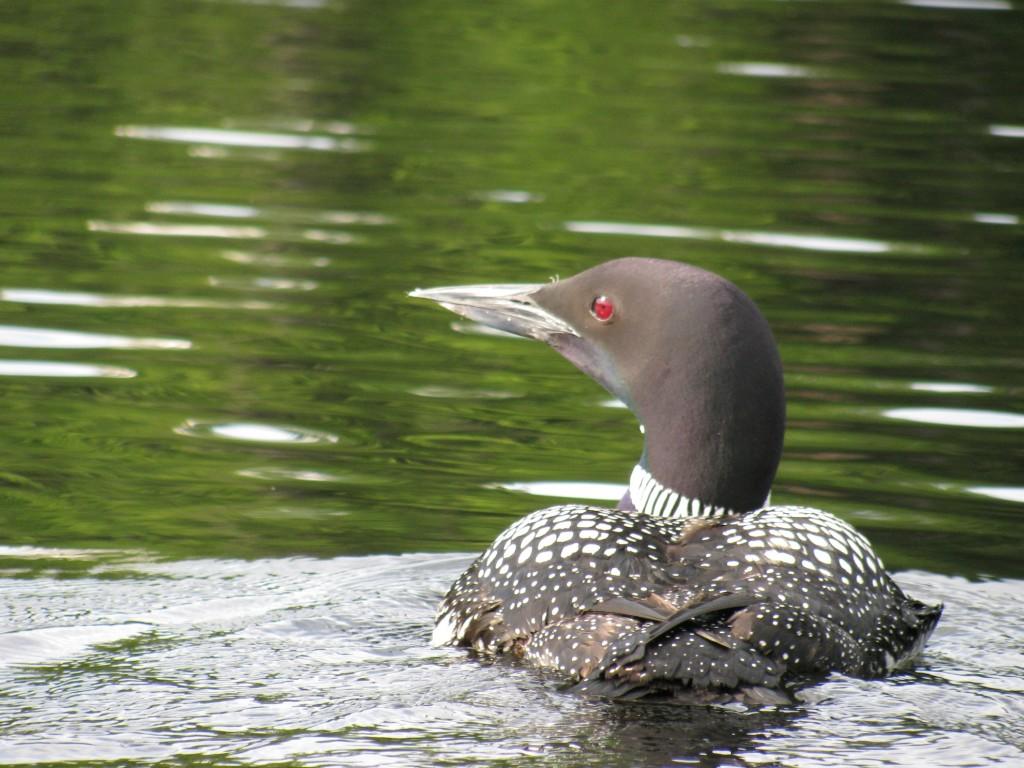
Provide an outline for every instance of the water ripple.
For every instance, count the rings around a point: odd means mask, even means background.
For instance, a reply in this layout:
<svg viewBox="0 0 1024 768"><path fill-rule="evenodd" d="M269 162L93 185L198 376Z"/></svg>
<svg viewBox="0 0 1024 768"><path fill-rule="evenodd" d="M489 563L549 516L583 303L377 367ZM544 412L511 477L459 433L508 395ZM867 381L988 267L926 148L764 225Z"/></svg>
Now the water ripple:
<svg viewBox="0 0 1024 768"><path fill-rule="evenodd" d="M80 625L69 627L53 627L0 633L0 666L19 665L35 665L53 662L75 656L95 645L120 642L146 631L148 627L137 624L113 624L109 625Z"/></svg>
<svg viewBox="0 0 1024 768"><path fill-rule="evenodd" d="M559 692L557 682L517 664L473 660L461 651L427 646L433 608L445 588L472 559L464 555L410 555L329 559L147 561L131 565L131 579L88 574L73 580L50 577L0 580L6 599L0 606L0 624L20 627L0 639L9 667L0 671L4 691L18 703L18 716L7 719L1 752L4 761L157 761L206 754L342 765L518 764L539 757L543 765L603 765L608 755L628 755L628 765L706 764L785 765L917 764L925 753L937 764L968 765L967 753L1009 766L1018 757L1024 712L1014 703L1024 659L1015 646L1023 626L1019 609L1020 581L975 582L920 572L898 574L899 583L927 602L945 600L948 610L917 669L883 680L853 680L839 675L801 692L801 703L787 712L731 712L720 709L608 705Z"/></svg>
<svg viewBox="0 0 1024 768"><path fill-rule="evenodd" d="M251 442L305 444L338 443L339 437L330 433L300 427L275 425L247 422L212 422L189 419L174 429L175 433L191 437L214 438Z"/></svg>

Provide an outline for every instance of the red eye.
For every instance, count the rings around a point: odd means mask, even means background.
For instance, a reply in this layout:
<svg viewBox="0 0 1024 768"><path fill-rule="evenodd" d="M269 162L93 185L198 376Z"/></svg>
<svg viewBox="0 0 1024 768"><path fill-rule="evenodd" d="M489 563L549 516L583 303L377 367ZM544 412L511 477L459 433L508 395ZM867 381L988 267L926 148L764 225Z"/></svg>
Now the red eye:
<svg viewBox="0 0 1024 768"><path fill-rule="evenodd" d="M614 302L606 296L602 295L595 298L592 303L590 309L594 317L603 322L609 321L613 317L615 310Z"/></svg>

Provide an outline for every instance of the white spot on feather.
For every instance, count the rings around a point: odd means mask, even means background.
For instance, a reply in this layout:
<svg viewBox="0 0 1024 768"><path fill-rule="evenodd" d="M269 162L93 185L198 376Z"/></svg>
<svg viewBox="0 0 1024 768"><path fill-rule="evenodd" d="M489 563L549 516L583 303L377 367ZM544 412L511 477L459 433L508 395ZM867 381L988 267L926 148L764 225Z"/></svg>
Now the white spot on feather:
<svg viewBox="0 0 1024 768"><path fill-rule="evenodd" d="M770 549L765 552L765 558L771 563L793 565L797 562L792 554L772 549Z"/></svg>

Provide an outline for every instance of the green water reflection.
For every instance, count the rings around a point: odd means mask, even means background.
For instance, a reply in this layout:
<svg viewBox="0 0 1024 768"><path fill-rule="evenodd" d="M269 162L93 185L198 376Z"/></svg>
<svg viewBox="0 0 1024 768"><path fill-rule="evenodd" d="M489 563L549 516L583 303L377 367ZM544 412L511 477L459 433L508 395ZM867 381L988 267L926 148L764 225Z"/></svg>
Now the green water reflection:
<svg viewBox="0 0 1024 768"><path fill-rule="evenodd" d="M1021 576L1020 502L967 489L1024 486L1022 429L914 423L884 416L895 407L950 408L1022 413L1021 138L992 126L1024 126L1022 39L1007 14L889 5L742 2L650 5L531 2L496 11L469 3L324 2L305 5L198 2L76 2L8 2L1 12L0 211L0 373L26 372L25 362L108 366L3 376L0 507L4 545L140 550L174 558L474 550L543 500L493 486L541 481L624 482L641 442L629 413L602 405L607 395L540 345L454 331L443 314L405 299L408 288L450 283L539 281L627 253L688 260L729 276L757 299L776 330L788 372L790 428L774 501L820 505L852 520L874 540L890 566L956 574ZM952 392L914 388L920 381L977 386ZM56 331L128 337L128 342L69 337Z"/></svg>

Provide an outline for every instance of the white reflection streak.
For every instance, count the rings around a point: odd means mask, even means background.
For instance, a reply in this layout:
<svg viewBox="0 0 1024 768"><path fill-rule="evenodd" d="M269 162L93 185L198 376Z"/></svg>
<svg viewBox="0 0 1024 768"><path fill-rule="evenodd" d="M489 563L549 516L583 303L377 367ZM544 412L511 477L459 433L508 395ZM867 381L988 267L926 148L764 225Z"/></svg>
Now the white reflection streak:
<svg viewBox="0 0 1024 768"><path fill-rule="evenodd" d="M1007 412L983 410L944 408L923 408L897 408L883 411L883 415L890 418L926 424L983 428L1024 428L1024 415Z"/></svg>
<svg viewBox="0 0 1024 768"><path fill-rule="evenodd" d="M0 360L0 376L23 377L80 378L133 378L137 376L137 372L131 369L121 367L52 361L14 360Z"/></svg>
<svg viewBox="0 0 1024 768"><path fill-rule="evenodd" d="M192 437L216 437L242 441L274 443L337 443L340 438L330 433L299 427L283 427L267 424L243 422L218 423L189 419L174 429L176 434Z"/></svg>
<svg viewBox="0 0 1024 768"><path fill-rule="evenodd" d="M298 135L281 133L188 127L123 125L115 128L115 135L126 138L170 142L254 148L299 149L319 151L351 152L360 151L366 148L365 143L352 139L341 139L323 135Z"/></svg>
<svg viewBox="0 0 1024 768"><path fill-rule="evenodd" d="M715 67L719 73L731 75L764 78L804 78L817 77L821 75L819 71L813 68L800 65L772 62L724 62Z"/></svg>
<svg viewBox="0 0 1024 768"><path fill-rule="evenodd" d="M973 213L971 217L974 222L995 225L1016 225L1020 223L1020 218L1016 215L1010 214L982 212Z"/></svg>
<svg viewBox="0 0 1024 768"><path fill-rule="evenodd" d="M316 214L316 218L326 223L333 224L360 224L365 225L378 226L390 224L394 221L391 217L384 214L368 212L334 211L327 211Z"/></svg>
<svg viewBox="0 0 1024 768"><path fill-rule="evenodd" d="M1009 11L1013 9L1012 4L1003 0L902 0L903 5L914 7L959 10L994 11Z"/></svg>
<svg viewBox="0 0 1024 768"><path fill-rule="evenodd" d="M266 468L254 468L237 470L236 474L243 477L264 480L293 480L305 482L344 482L345 476L327 473L314 470L292 470L274 467Z"/></svg>
<svg viewBox="0 0 1024 768"><path fill-rule="evenodd" d="M1009 125L1003 124L999 124L989 126L988 132L994 136L1008 138L1024 138L1024 126Z"/></svg>
<svg viewBox="0 0 1024 768"><path fill-rule="evenodd" d="M211 431L215 434L233 439L262 442L296 442L299 438L299 433L286 429L269 425L245 423L218 425L211 427Z"/></svg>
<svg viewBox="0 0 1024 768"><path fill-rule="evenodd" d="M744 232L723 230L720 237L724 241L773 247L805 249L805 250L864 253L886 253L893 250L892 245L885 242L865 239L763 232Z"/></svg>
<svg viewBox="0 0 1024 768"><path fill-rule="evenodd" d="M281 256L273 254L256 254L239 251L224 251L221 255L223 259L239 264L256 265L272 267L313 267L322 268L330 265L331 261L328 257L315 257Z"/></svg>
<svg viewBox="0 0 1024 768"><path fill-rule="evenodd" d="M496 484L490 487L526 493L532 495L561 498L571 498L591 500L616 501L622 498L628 489L627 485L593 482L549 481L539 481L537 482L520 482Z"/></svg>
<svg viewBox="0 0 1024 768"><path fill-rule="evenodd" d="M265 209L249 206L227 204L179 201L154 201L146 204L146 212L164 215L179 215L243 219L266 218L282 221L304 221L314 223L379 226L394 223L390 216L374 212L334 211L312 211L300 209L274 208Z"/></svg>
<svg viewBox="0 0 1024 768"><path fill-rule="evenodd" d="M0 301L30 304L97 307L106 308L184 308L265 310L275 307L270 302L244 301L235 302L215 300L143 296L117 296L84 292L58 291L43 289L28 289L10 288L0 290Z"/></svg>
<svg viewBox="0 0 1024 768"><path fill-rule="evenodd" d="M916 391L924 391L938 393L970 393L975 394L992 392L993 388L989 386L968 383L954 382L912 382L909 388Z"/></svg>
<svg viewBox="0 0 1024 768"><path fill-rule="evenodd" d="M475 399L479 400L488 399L507 399L519 397L517 393L499 390L480 389L478 390L438 385L434 386L415 387L409 390L410 393L421 397L443 399Z"/></svg>
<svg viewBox="0 0 1024 768"><path fill-rule="evenodd" d="M259 227L226 226L218 225L169 224L149 222L113 222L98 220L91 220L86 223L89 231L113 234L123 234L153 236L241 239L261 239L267 237L267 231Z"/></svg>
<svg viewBox="0 0 1024 768"><path fill-rule="evenodd" d="M1000 486L972 486L963 488L967 492L1001 500L1024 503L1024 487Z"/></svg>
<svg viewBox="0 0 1024 768"><path fill-rule="evenodd" d="M223 218L256 218L260 212L256 207L225 204L182 202L165 202L159 201L146 204L146 212L169 215L192 215Z"/></svg>
<svg viewBox="0 0 1024 768"><path fill-rule="evenodd" d="M244 5L267 6L272 6L297 9L319 9L325 7L327 4L326 0L232 0L237 3Z"/></svg>
<svg viewBox="0 0 1024 768"><path fill-rule="evenodd" d="M2 325L0 329L0 346L27 348L73 349L190 349L192 345L190 341L182 339L135 337L92 333L54 329Z"/></svg>
<svg viewBox="0 0 1024 768"><path fill-rule="evenodd" d="M862 253L885 253L894 251L893 243L866 239L751 231L724 230L667 225L656 225L587 221L570 221L565 224L566 230L579 233L625 235L729 242L762 246L820 251Z"/></svg>

